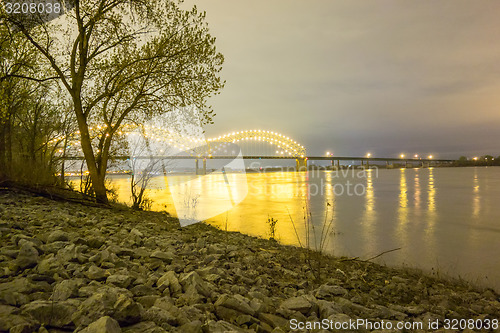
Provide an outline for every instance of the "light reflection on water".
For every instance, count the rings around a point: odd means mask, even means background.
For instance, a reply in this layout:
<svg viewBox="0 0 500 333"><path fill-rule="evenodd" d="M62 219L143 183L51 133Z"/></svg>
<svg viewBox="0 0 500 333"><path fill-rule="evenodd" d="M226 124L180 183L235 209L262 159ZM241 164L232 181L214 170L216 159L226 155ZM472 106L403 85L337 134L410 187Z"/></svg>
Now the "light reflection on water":
<svg viewBox="0 0 500 333"><path fill-rule="evenodd" d="M433 269L449 275L460 276L477 283L488 285L500 290L500 210L498 203L500 196L500 168L489 167L485 168L434 168L367 171L363 177L356 173L344 175L330 171L313 172L247 173L248 195L241 203L227 212L209 219L209 223L231 230L263 237L269 237L269 228L266 222L270 217L278 220L276 233L281 243L299 245L292 221L303 244L305 242L306 229L304 214L309 208L318 239L324 223L331 221L334 231L329 236L327 252L337 255L368 258L388 250L401 247L402 249L380 257L379 262L394 265L404 264L429 270ZM166 210L175 216L175 210L163 177L156 177L149 194L154 200L153 210ZM127 202L130 194L128 179L124 176L112 176L112 183L118 188L119 200ZM345 185L348 181L352 184L362 184L366 190L362 195L339 194L340 185ZM202 189L213 192L215 198L224 187L213 183L211 174L200 178ZM178 177L180 181L189 176L170 176L169 181ZM238 177L234 173L227 177Z"/></svg>

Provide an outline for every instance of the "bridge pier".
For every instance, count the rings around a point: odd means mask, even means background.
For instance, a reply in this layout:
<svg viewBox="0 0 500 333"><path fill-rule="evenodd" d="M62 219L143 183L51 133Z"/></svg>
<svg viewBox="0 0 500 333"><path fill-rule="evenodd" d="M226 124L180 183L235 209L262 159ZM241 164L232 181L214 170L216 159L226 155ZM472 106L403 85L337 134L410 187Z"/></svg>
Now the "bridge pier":
<svg viewBox="0 0 500 333"><path fill-rule="evenodd" d="M195 159L196 171L196 175L206 175L206 159L203 159L203 169L200 169L199 166L199 160L197 159Z"/></svg>
<svg viewBox="0 0 500 333"><path fill-rule="evenodd" d="M296 161L296 171L307 171L307 158L297 158Z"/></svg>

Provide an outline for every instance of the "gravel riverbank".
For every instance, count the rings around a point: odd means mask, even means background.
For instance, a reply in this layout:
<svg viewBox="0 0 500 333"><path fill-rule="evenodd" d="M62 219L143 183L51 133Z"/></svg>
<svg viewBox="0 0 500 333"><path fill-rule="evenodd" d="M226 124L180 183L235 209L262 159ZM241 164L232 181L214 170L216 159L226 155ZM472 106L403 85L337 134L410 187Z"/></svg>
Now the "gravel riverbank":
<svg viewBox="0 0 500 333"><path fill-rule="evenodd" d="M500 331L493 323L500 318L500 296L491 290L477 290L463 283L432 278L416 271L388 268L371 263L316 255L309 261L310 255L304 250L232 232L225 232L201 223L181 229L176 220L163 213L101 208L51 200L33 195L0 190L0 332L83 332L87 333L226 332L307 332L294 327L322 321L333 325L317 332L370 332L369 326L340 326L361 319L385 325L379 332L432 331L428 323L439 323L439 331L444 331L443 325L466 319L475 319L465 330L453 329L447 331L475 331L480 322L483 328L489 323L490 329L481 331ZM423 322L422 328L397 329L398 322L409 324ZM317 279L317 262L322 264L321 277Z"/></svg>

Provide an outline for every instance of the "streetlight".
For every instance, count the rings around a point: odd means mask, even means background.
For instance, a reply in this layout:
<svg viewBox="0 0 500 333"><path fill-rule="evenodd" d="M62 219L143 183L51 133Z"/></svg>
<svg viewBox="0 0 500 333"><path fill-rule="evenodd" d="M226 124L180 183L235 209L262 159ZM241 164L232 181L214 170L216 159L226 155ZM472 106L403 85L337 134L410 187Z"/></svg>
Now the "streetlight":
<svg viewBox="0 0 500 333"><path fill-rule="evenodd" d="M371 153L367 153L366 157L369 158L371 157Z"/></svg>
<svg viewBox="0 0 500 333"><path fill-rule="evenodd" d="M406 156L403 154L401 154L400 157L402 159Z"/></svg>
<svg viewBox="0 0 500 333"><path fill-rule="evenodd" d="M418 158L418 154L416 154L415 153L414 158Z"/></svg>
<svg viewBox="0 0 500 333"><path fill-rule="evenodd" d="M433 155L429 155L428 159L429 157L429 159L433 159Z"/></svg>

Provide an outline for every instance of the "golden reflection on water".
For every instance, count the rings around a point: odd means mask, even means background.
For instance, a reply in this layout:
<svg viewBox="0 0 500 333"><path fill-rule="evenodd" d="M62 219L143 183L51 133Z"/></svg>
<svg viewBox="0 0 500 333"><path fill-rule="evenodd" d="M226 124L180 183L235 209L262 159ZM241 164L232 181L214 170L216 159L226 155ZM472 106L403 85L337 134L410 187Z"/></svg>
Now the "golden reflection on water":
<svg viewBox="0 0 500 333"><path fill-rule="evenodd" d="M323 238L325 243L324 242L323 248L328 248L333 243L332 240L335 236L336 228L337 208L334 191L334 181L333 176L335 171L325 171L325 186L323 206L325 210L324 214L325 234Z"/></svg>
<svg viewBox="0 0 500 333"><path fill-rule="evenodd" d="M414 205L416 209L419 209L420 208L421 192L420 184L419 171L421 169L413 169L415 170L414 183L415 192L414 197Z"/></svg>
<svg viewBox="0 0 500 333"><path fill-rule="evenodd" d="M472 215L475 219L479 218L481 210L481 205L480 188L478 172L477 168L474 168L473 189L473 198L472 211Z"/></svg>
<svg viewBox="0 0 500 333"><path fill-rule="evenodd" d="M267 222L269 218L277 219L276 232L279 240L284 243L298 245L299 241L304 244L306 235L306 220L305 213L309 204L308 199L314 189L309 188L308 184L309 172L298 173L279 172L275 173L247 173L248 195L242 202L226 212L210 219L206 222L224 229L233 230L252 235L269 238L270 230Z"/></svg>
<svg viewBox="0 0 500 333"><path fill-rule="evenodd" d="M436 252L436 234L435 227L437 218L436 207L436 192L434 174L434 168L428 168L428 177L427 192L428 196L427 209L427 215L426 220L427 224L425 230L425 235L424 239L426 244L426 251L431 254Z"/></svg>
<svg viewBox="0 0 500 333"><path fill-rule="evenodd" d="M428 168L429 172L428 191L428 211L432 213L435 213L436 209L436 204L435 199L436 193L434 175L434 168Z"/></svg>
<svg viewBox="0 0 500 333"><path fill-rule="evenodd" d="M400 237L406 237L407 235L406 229L408 222L408 190L406 176L407 168L400 168L399 185L399 204L397 212L398 212L397 235Z"/></svg>
<svg viewBox="0 0 500 333"><path fill-rule="evenodd" d="M365 206L364 213L362 218L362 222L363 232L365 235L365 253L372 254L376 252L376 242L374 242L372 238L376 237L375 226L376 219L375 204L375 198L373 182L373 169L367 169L366 172L366 183L365 202Z"/></svg>
<svg viewBox="0 0 500 333"><path fill-rule="evenodd" d="M426 233L432 233L434 229L436 220L436 192L434 176L434 168L428 168L429 173L428 186L427 190L428 194L427 219L427 226Z"/></svg>

